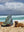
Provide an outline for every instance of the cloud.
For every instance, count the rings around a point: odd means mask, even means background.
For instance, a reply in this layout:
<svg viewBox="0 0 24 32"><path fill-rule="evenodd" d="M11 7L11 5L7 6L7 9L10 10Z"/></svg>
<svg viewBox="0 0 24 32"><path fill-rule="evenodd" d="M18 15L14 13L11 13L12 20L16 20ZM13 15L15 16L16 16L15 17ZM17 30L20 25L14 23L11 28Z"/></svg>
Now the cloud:
<svg viewBox="0 0 24 32"><path fill-rule="evenodd" d="M0 0L0 3L11 2L24 2L24 0Z"/></svg>
<svg viewBox="0 0 24 32"><path fill-rule="evenodd" d="M7 2L5 4L6 8L11 9L19 9L17 10L21 9L19 10L24 10L24 3L14 2L9 2L11 3Z"/></svg>
<svg viewBox="0 0 24 32"><path fill-rule="evenodd" d="M24 3L18 3L17 5L17 9L16 10L20 11L18 10L23 11L24 11Z"/></svg>
<svg viewBox="0 0 24 32"><path fill-rule="evenodd" d="M6 3L5 4L6 8L11 9L16 9L16 3L14 2L9 2L11 3L8 2Z"/></svg>
<svg viewBox="0 0 24 32"><path fill-rule="evenodd" d="M1 10L5 9L9 10L8 9L12 10L10 9L14 10L18 10L16 9L20 10L18 9L23 10L24 10L24 3L14 2L7 2L3 5L0 5L0 9L3 9Z"/></svg>
<svg viewBox="0 0 24 32"><path fill-rule="evenodd" d="M18 2L7 2L3 5L0 5L0 11L3 11L1 12L0 13L5 14L19 14L24 13L24 3Z"/></svg>
<svg viewBox="0 0 24 32"><path fill-rule="evenodd" d="M4 6L2 5L0 5L0 10L4 10Z"/></svg>
<svg viewBox="0 0 24 32"><path fill-rule="evenodd" d="M0 0L0 3L11 2L15 1L13 0Z"/></svg>
<svg viewBox="0 0 24 32"><path fill-rule="evenodd" d="M7 0L0 0L0 3L3 3L9 1Z"/></svg>

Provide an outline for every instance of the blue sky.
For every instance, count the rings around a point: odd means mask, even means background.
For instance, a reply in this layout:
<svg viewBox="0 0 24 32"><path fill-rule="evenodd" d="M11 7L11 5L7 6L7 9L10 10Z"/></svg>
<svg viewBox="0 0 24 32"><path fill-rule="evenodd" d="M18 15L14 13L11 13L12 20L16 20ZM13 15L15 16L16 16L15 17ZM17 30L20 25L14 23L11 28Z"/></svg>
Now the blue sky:
<svg viewBox="0 0 24 32"><path fill-rule="evenodd" d="M24 14L24 0L0 0L0 14Z"/></svg>
<svg viewBox="0 0 24 32"><path fill-rule="evenodd" d="M24 3L24 0L17 0L15 1L22 2Z"/></svg>

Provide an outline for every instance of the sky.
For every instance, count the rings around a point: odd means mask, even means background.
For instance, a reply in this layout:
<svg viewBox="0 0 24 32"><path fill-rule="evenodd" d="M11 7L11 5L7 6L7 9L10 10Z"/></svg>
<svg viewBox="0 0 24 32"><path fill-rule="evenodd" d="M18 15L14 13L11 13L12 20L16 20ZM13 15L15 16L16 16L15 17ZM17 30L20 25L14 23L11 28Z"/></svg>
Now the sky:
<svg viewBox="0 0 24 32"><path fill-rule="evenodd" d="M0 0L0 12L1 16L3 14L24 14L24 0Z"/></svg>

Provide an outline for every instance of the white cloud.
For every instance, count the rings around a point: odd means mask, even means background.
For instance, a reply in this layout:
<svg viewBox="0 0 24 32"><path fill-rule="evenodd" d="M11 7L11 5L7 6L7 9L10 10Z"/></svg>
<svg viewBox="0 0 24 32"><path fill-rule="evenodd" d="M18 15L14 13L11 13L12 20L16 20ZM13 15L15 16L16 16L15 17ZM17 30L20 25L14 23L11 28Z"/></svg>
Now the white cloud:
<svg viewBox="0 0 24 32"><path fill-rule="evenodd" d="M0 10L7 10L5 9L9 10L7 9L12 10L10 9L14 10L21 11L19 10L24 11L24 3L16 2L7 2L3 5L0 5Z"/></svg>
<svg viewBox="0 0 24 32"><path fill-rule="evenodd" d="M22 3L17 3L16 7L17 5L17 8L20 8L24 6L24 4Z"/></svg>
<svg viewBox="0 0 24 32"><path fill-rule="evenodd" d="M5 4L6 8L13 9L19 9L17 10L21 9L19 10L24 10L24 3L16 2L9 2L11 3L8 2L6 3Z"/></svg>
<svg viewBox="0 0 24 32"><path fill-rule="evenodd" d="M3 3L9 1L7 0L0 0L0 3Z"/></svg>
<svg viewBox="0 0 24 32"><path fill-rule="evenodd" d="M16 3L14 2L9 2L11 3L8 2L6 3L5 4L6 8L11 9L16 9Z"/></svg>
<svg viewBox="0 0 24 32"><path fill-rule="evenodd" d="M9 2L13 1L15 0L0 0L0 3Z"/></svg>
<svg viewBox="0 0 24 32"><path fill-rule="evenodd" d="M0 10L1 12L7 9L5 7L4 5L0 5Z"/></svg>

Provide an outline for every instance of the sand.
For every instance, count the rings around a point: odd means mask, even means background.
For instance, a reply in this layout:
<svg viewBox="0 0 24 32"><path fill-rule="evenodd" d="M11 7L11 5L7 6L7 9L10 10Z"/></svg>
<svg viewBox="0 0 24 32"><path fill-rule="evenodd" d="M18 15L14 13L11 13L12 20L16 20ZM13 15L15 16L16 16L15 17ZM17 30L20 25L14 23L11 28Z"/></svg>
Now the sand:
<svg viewBox="0 0 24 32"><path fill-rule="evenodd" d="M1 24L0 27L0 32L24 32L24 27L11 27L13 26L9 27L1 27Z"/></svg>

